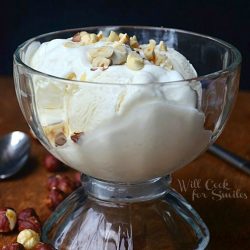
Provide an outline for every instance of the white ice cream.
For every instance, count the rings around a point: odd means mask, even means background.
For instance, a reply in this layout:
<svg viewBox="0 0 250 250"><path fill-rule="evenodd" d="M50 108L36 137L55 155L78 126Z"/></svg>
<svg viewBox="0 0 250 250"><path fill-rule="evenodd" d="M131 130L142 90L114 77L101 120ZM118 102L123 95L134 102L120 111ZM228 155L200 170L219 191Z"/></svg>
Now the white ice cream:
<svg viewBox="0 0 250 250"><path fill-rule="evenodd" d="M34 77L35 87L35 97L37 105L39 119L52 146L51 151L67 164L72 167L91 176L101 179L114 181L131 182L141 181L168 174L185 165L203 151L209 142L212 133L204 129L204 115L199 111L200 101L200 83L196 82L190 86L187 81L182 80L196 77L196 73L193 67L184 56L169 47L165 53L173 65L173 69L169 70L153 64L146 60L143 68L137 71L129 69L125 64L119 65L113 65L104 70L91 70L91 66L86 52L91 48L106 45L103 41L83 46L77 44L71 47L64 46L71 41L64 39L57 39L43 44L36 49L31 58L27 63L37 70L58 77L64 77L74 71L77 80L84 78L84 82L71 82L39 76ZM66 138L66 143L56 147L53 142L57 133L63 133ZM74 142L70 137L75 133L83 132L78 141ZM180 81L177 83L163 83L171 81ZM132 50L127 46L127 52Z"/></svg>

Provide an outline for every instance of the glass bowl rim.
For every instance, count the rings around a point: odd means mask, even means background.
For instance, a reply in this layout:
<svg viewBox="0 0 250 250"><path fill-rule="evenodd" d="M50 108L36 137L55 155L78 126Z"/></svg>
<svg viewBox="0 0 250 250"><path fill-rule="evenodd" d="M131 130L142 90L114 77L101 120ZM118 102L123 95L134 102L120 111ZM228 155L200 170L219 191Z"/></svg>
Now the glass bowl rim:
<svg viewBox="0 0 250 250"><path fill-rule="evenodd" d="M59 30L38 35L27 40L18 46L14 53L13 58L14 56L14 62L24 67L24 68L32 73L43 76L44 77L51 78L55 80L67 82L73 82L83 84L81 83L112 85L150 85L153 83L106 83L86 81L76 80L72 80L48 74L35 69L24 63L20 56L20 53L23 48L29 45L36 40L47 36L60 34L70 32L76 32L93 29L117 29L121 28L136 29L161 30L166 31L176 31L176 32L205 38L216 42L231 50L235 56L235 60L229 65L224 69L223 69L210 73L192 78L174 81L162 82L157 82L152 84L168 84L172 83L175 84L186 82L198 81L212 79L217 78L218 76L226 74L231 71L237 68L241 64L242 58L240 51L236 47L229 43L221 39L211 36L185 30L180 29L163 27L132 25L106 25L102 26L96 26L82 27L69 29Z"/></svg>

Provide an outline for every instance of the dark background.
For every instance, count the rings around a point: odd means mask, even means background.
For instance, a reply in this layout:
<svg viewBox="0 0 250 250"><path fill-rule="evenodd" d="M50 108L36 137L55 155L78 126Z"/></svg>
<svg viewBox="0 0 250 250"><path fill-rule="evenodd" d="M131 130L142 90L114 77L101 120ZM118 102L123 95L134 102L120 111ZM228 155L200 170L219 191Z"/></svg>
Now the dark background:
<svg viewBox="0 0 250 250"><path fill-rule="evenodd" d="M99 25L111 25L120 24L160 26L183 29L218 37L234 45L241 51L243 58L241 80L241 89L250 89L250 55L250 0L236 0L232 1L228 0L197 0L181 1L173 0L169 1L153 0L145 1L137 0L132 1L108 0L60 0L62 1L48 0L39 1L33 0L10 0L0 2L0 8L1 12L0 17L0 74L12 74L12 55L16 47L27 39L42 33L63 29Z"/></svg>

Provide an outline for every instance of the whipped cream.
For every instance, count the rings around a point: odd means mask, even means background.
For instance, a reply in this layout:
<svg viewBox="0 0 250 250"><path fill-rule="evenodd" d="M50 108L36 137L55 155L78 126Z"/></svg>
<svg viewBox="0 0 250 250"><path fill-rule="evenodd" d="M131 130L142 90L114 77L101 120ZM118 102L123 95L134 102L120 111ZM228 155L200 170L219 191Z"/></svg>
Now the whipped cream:
<svg viewBox="0 0 250 250"><path fill-rule="evenodd" d="M161 43L157 45L154 41L134 48L126 40L123 33L123 42L104 38L90 42L82 42L81 38L74 43L74 38L53 40L42 44L36 48L27 62L33 68L44 73L58 77L72 79L71 83L60 79L38 76L34 77L35 95L38 117L51 146L50 150L59 158L68 165L88 175L104 180L126 182L137 182L168 174L185 165L193 159L205 149L211 139L211 131L204 130L204 114L200 112L201 88L200 83L193 81L191 86L185 79L195 78L197 74L194 68L183 55L171 48L167 48ZM115 55L118 45L121 50Z"/></svg>

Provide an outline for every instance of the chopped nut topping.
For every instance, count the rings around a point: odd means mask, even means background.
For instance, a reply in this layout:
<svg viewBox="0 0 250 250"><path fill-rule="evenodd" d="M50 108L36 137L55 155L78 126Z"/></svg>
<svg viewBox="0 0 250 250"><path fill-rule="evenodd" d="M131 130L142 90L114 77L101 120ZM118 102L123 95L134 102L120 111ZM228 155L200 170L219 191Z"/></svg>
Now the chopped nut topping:
<svg viewBox="0 0 250 250"><path fill-rule="evenodd" d="M91 33L90 36L90 43L96 43L98 40L97 35L93 33Z"/></svg>
<svg viewBox="0 0 250 250"><path fill-rule="evenodd" d="M143 59L140 55L133 51L133 52L130 53L127 58L127 62L126 64L129 69L134 70L139 70L143 68L144 67L144 63Z"/></svg>
<svg viewBox="0 0 250 250"><path fill-rule="evenodd" d="M94 58L92 62L92 66L95 68L98 67L102 67L103 69L107 69L110 64L111 64L111 60L107 58L98 56L99 57Z"/></svg>
<svg viewBox="0 0 250 250"><path fill-rule="evenodd" d="M112 42L116 41L120 41L118 40L120 39L117 33L113 31L111 31L108 38L108 41Z"/></svg>
<svg viewBox="0 0 250 250"><path fill-rule="evenodd" d="M113 64L116 65L120 65L126 62L127 56L127 51L125 45L121 44L118 44L118 45L114 47L114 52L111 58Z"/></svg>
<svg viewBox="0 0 250 250"><path fill-rule="evenodd" d="M110 57L112 56L114 49L113 51L113 47L109 46L101 46L101 47L89 49L88 53L88 57L91 59L93 59L97 57L111 58Z"/></svg>
<svg viewBox="0 0 250 250"><path fill-rule="evenodd" d="M131 48L139 48L139 44L135 35L132 37L130 37L130 44Z"/></svg>
<svg viewBox="0 0 250 250"><path fill-rule="evenodd" d="M84 132L74 132L73 136L72 134L71 136L71 140L76 143L77 143L81 136L84 135Z"/></svg>
<svg viewBox="0 0 250 250"><path fill-rule="evenodd" d="M61 146L65 144L66 143L66 139L69 133L67 124L65 123L59 123L57 124L51 125L44 127L43 128L45 133L50 141L50 142L56 146Z"/></svg>
<svg viewBox="0 0 250 250"><path fill-rule="evenodd" d="M156 53L155 58L155 65L159 66L164 63L166 63L164 62L168 59L167 58L166 56L159 53Z"/></svg>
<svg viewBox="0 0 250 250"><path fill-rule="evenodd" d="M57 134L56 133L55 140L55 146L61 146L65 144L67 140L65 135L61 132Z"/></svg>
<svg viewBox="0 0 250 250"><path fill-rule="evenodd" d="M156 44L156 41L154 39L150 39L149 41L149 45L155 48Z"/></svg>
<svg viewBox="0 0 250 250"><path fill-rule="evenodd" d="M73 42L80 42L81 40L81 36L79 32L75 34L72 39Z"/></svg>
<svg viewBox="0 0 250 250"><path fill-rule="evenodd" d="M87 53L87 56L92 66L90 70L94 71L98 69L106 70L110 65L120 65L126 63L127 67L133 70L141 70L144 66L144 59L145 59L156 65L164 68L169 70L173 68L173 66L164 52L167 52L167 47L163 41L160 41L156 48L156 42L154 39L150 39L148 44L143 44L140 46L136 36L129 37L127 33L119 33L119 35L114 31L110 31L108 37L105 37L101 30L97 35L93 33L89 33L85 31L83 31L74 35L71 42L66 42L63 46L72 48L83 45L88 45L97 42L101 40L107 44L100 47L90 48ZM76 75L73 71L66 76L67 79L74 80L76 79ZM61 134L59 134L59 144L65 143L65 142ZM81 81L86 81L86 73L83 73L80 78ZM132 48L134 53L127 53L130 49L125 47L129 44L130 48Z"/></svg>
<svg viewBox="0 0 250 250"><path fill-rule="evenodd" d="M90 34L85 31L81 31L83 32L80 32L81 42L83 45L87 45L91 43L90 40L91 40L90 35Z"/></svg>
<svg viewBox="0 0 250 250"><path fill-rule="evenodd" d="M160 41L159 46L160 51L167 51L167 48L163 41Z"/></svg>
<svg viewBox="0 0 250 250"><path fill-rule="evenodd" d="M74 72L70 72L72 73L67 74L65 78L71 80L75 80L76 78L76 74Z"/></svg>
<svg viewBox="0 0 250 250"><path fill-rule="evenodd" d="M124 35L124 33L120 33L119 36L120 40L118 41L121 43L126 43L129 41L129 37L126 32Z"/></svg>
<svg viewBox="0 0 250 250"><path fill-rule="evenodd" d="M103 35L102 31L99 31L98 35L97 33L97 38L99 42L103 37Z"/></svg>
<svg viewBox="0 0 250 250"><path fill-rule="evenodd" d="M155 57L155 55L154 51L155 47L154 43L149 43L143 50L144 55L146 59L150 60L148 61L153 61Z"/></svg>

